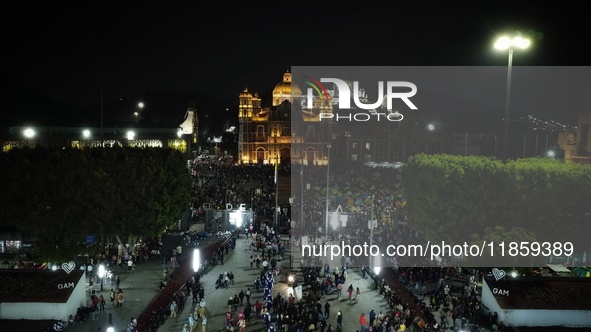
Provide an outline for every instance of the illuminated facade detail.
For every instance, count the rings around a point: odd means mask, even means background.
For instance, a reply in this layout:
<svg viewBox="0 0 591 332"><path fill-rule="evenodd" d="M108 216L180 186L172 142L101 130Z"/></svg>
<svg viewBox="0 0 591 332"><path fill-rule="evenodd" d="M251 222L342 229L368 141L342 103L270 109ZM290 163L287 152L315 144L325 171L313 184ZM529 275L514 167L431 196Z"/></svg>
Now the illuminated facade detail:
<svg viewBox="0 0 591 332"><path fill-rule="evenodd" d="M302 109L302 93L300 89L292 80L292 74L287 70L283 76L283 81L276 85L272 94L272 106L263 108L261 99L257 93L251 93L246 87L239 96L239 108L238 113L239 123L238 162L245 164L259 163L264 164L286 163L323 164L327 163L327 144L332 138L332 121L325 119L320 123L319 113L332 113L332 97L327 100L319 98L314 99L314 106L312 110Z"/></svg>
<svg viewBox="0 0 591 332"><path fill-rule="evenodd" d="M573 162L583 164L591 164L591 113L587 113L585 114L580 114L577 127L572 129L569 129L559 134L558 143L561 148L564 152L564 158L565 162Z"/></svg>

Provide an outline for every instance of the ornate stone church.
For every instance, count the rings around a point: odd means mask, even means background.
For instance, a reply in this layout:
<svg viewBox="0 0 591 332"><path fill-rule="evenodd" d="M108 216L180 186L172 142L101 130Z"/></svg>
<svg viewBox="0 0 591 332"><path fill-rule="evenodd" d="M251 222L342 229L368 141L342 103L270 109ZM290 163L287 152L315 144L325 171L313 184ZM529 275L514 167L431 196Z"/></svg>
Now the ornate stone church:
<svg viewBox="0 0 591 332"><path fill-rule="evenodd" d="M272 105L268 107L262 107L262 103L258 93L252 93L246 87L239 97L239 128L238 161L243 164L259 163L266 164L286 163L301 164L327 164L329 157L330 143L333 137L331 119L319 119L319 113L332 113L332 99L327 100L319 98L314 100L314 106L312 110L306 110L302 108L302 93L300 89L292 80L292 74L287 70L283 76L283 80L275 86L272 95Z"/></svg>

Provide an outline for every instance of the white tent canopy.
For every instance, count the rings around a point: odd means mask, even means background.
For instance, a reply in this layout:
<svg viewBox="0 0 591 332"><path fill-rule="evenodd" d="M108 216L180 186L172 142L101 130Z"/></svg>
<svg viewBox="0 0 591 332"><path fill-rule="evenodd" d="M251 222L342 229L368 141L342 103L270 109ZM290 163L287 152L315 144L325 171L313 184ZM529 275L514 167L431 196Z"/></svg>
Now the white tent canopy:
<svg viewBox="0 0 591 332"><path fill-rule="evenodd" d="M547 267L555 272L560 273L571 273L571 270L570 270L563 265L561 264L546 264Z"/></svg>

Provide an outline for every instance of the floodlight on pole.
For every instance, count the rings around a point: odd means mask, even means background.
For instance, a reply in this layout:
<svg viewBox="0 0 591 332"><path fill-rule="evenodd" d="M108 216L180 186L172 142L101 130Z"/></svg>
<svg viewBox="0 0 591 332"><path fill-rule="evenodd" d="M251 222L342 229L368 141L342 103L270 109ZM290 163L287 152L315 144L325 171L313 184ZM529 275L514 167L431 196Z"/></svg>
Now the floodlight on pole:
<svg viewBox="0 0 591 332"><path fill-rule="evenodd" d="M501 36L494 42L494 48L501 51L505 51L508 50L508 68L506 92L506 102L505 107L504 128L503 151L503 158L508 159L508 139L510 107L511 78L512 70L513 52L515 48L520 49L526 49L531 45L531 41L529 39L518 36L512 38L507 36Z"/></svg>

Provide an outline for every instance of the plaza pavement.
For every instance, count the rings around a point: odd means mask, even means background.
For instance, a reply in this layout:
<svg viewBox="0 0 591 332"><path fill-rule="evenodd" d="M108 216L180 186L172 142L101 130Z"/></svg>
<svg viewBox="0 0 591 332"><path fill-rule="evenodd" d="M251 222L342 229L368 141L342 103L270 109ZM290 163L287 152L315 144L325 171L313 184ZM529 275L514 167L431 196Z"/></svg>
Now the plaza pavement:
<svg viewBox="0 0 591 332"><path fill-rule="evenodd" d="M262 300L262 289L257 293L254 289L254 281L260 272L255 268L250 269L249 264L250 255L256 256L258 252L250 249L250 240L242 234L237 240L235 250L231 250L224 258L224 264L211 267L201 279L201 283L205 288L205 297L207 304L206 315L208 319L208 332L226 330L226 321L225 316L228 299L249 287L252 293L251 303ZM103 285L103 291L100 291L100 285L94 284L97 296L103 295L107 301L106 309L95 322L91 319L77 326L70 326L67 330L73 332L95 332L100 326L104 332L108 326L108 314L112 315L113 326L116 332L124 331L131 318L137 318L160 291L158 285L163 273L161 258L138 264L134 272L128 273L126 268L116 268L114 273L119 274L121 281L120 286L123 290L126 300L121 308L112 307L109 302L109 293L111 285ZM381 310L384 314L390 310L385 300L373 288L373 281L369 278L365 280L361 278L359 269L349 269L347 283L360 288L361 294L356 304L346 299L346 293L339 301L335 293L325 296L321 301L323 308L327 300L331 306L327 323L336 328L336 314L340 309L343 313L343 332L354 332L359 330L359 317L362 312L368 315L372 309L378 314ZM178 313L177 317L169 317L157 332L182 332L184 323L188 323L188 315L194 311L196 305L192 303L192 297L188 297L183 311ZM230 271L235 275L235 283L227 288L215 289L215 281L218 275ZM190 252L193 246L184 244L179 234L168 234L166 243L170 247L177 243L183 245L183 254ZM258 332L267 330L264 322L253 314L251 324L245 328L247 332ZM273 286L273 296L280 292L287 298L288 287L283 277ZM299 270L290 268L289 258L281 262L283 276L290 273L296 274ZM213 236L200 242L201 249L219 240ZM427 284L427 290L431 291L433 285ZM288 248L285 258L292 254ZM301 285L301 273L298 279ZM439 318L439 313L435 313L435 317ZM199 326L196 332L202 331ZM184 264L190 264L187 259ZM244 307L240 306L239 311Z"/></svg>
<svg viewBox="0 0 591 332"><path fill-rule="evenodd" d="M163 276L163 265L162 259L153 259L146 262L142 262L136 265L134 271L130 273L127 272L127 267L113 268L114 277L117 273L120 277L120 287L123 291L125 299L123 306L118 308L111 305L109 297L110 289L117 286L109 284L103 284L103 291L100 290L100 284L93 284L97 296L103 295L106 301L105 312L101 313L96 321L93 321L91 316L84 322L76 326L67 326L67 332L96 332L99 327L105 332L108 326L108 315L111 314L113 326L116 332L120 332L125 331L125 328L132 318L138 318L144 310L156 297L160 292L159 283ZM179 244L183 246L183 255L188 253L193 247L184 244L179 233L168 233L163 240L163 253L167 253L172 248ZM211 235L209 239L199 241L199 247L204 247L219 240ZM91 303L90 295L87 291L87 304ZM169 271L172 273L171 264L168 262ZM88 288L89 277L87 274L86 280Z"/></svg>
<svg viewBox="0 0 591 332"><path fill-rule="evenodd" d="M226 329L226 312L228 299L243 290L252 289L251 303L255 304L256 300L262 301L263 290L257 293L254 289L254 282L259 273L256 268L250 269L249 265L250 255L256 256L257 252L250 249L250 240L242 235L237 241L236 248L227 255L224 260L224 265L218 265L209 270L208 274L201 278L201 284L205 287L206 313L208 320L207 331L218 331ZM362 293L357 304L347 300L345 295L340 301L335 294L330 294L321 300L323 307L327 300L331 305L329 318L326 322L336 328L336 314L340 309L343 313L343 332L354 332L359 330L359 316L363 311L367 316L372 308L378 313L381 311L385 313L389 310L386 301L373 289L373 283L369 280L363 280L356 270L349 274L347 283L352 283L354 287L359 287ZM166 322L159 328L158 332L182 332L183 325L188 322L188 317L190 313L194 312L195 306L189 298L183 311L173 318L168 318ZM235 283L228 288L215 289L215 280L219 274L231 271L235 277ZM267 331L264 322L253 314L251 324L245 328L247 332L256 331ZM273 287L274 298L280 291L286 299L288 295L288 287L283 277ZM290 271L289 264L289 259L284 259L281 263L284 275ZM285 257L290 255L289 249ZM201 332L200 326L196 331ZM245 306L240 306L239 311Z"/></svg>

